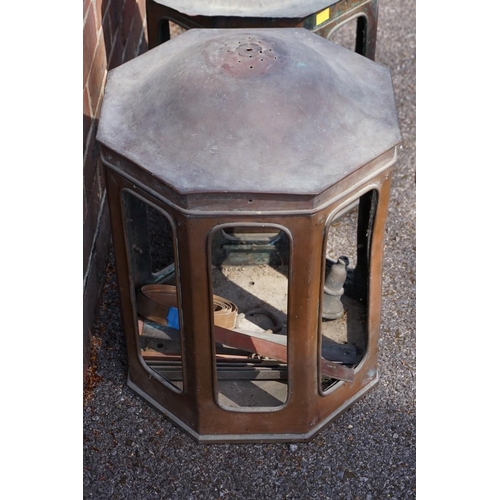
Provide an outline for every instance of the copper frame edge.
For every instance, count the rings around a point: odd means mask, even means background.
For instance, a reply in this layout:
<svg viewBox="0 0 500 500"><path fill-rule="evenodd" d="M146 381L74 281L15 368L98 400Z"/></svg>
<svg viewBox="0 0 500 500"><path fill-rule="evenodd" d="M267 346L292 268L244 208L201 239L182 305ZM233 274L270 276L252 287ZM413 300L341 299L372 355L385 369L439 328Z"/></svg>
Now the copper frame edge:
<svg viewBox="0 0 500 500"><path fill-rule="evenodd" d="M295 210L285 209L279 211L275 210L237 210L229 211L225 210L195 209L186 209L174 203L157 192L154 192L147 186L133 177L128 173L115 166L101 155L101 160L104 165L109 168L135 186L139 187L141 190L182 214L186 216L205 216L209 215L214 217L225 216L247 216L264 215L268 216L295 215L311 215L329 206L367 182L377 177L383 172L396 163L397 159L397 145L395 145L367 164L361 166L358 170L363 168L386 155L392 150L393 154L391 158L379 165L372 166L373 171L351 186L345 191L313 207ZM336 184L315 195L310 195L310 198L319 198L327 191L335 187ZM254 195L256 193L247 193Z"/></svg>
<svg viewBox="0 0 500 500"><path fill-rule="evenodd" d="M177 426L187 433L192 438L200 444L220 444L225 443L242 444L249 443L258 444L262 443L299 442L306 442L310 440L319 432L353 404L364 396L378 384L379 380L378 370L375 378L367 385L345 402L324 420L308 432L303 434L270 434L228 435L201 435L188 426L177 417L152 398L135 384L128 377L127 384L130 389L145 400L149 404L160 412Z"/></svg>

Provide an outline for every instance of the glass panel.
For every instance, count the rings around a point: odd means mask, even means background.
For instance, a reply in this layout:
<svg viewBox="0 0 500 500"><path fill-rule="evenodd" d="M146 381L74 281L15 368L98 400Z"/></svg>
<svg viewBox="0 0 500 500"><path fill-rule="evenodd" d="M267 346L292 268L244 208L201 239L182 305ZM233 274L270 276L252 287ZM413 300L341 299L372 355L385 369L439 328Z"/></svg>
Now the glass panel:
<svg viewBox="0 0 500 500"><path fill-rule="evenodd" d="M374 190L364 195L357 201L346 207L334 216L326 232L326 254L321 325L320 348L322 360L328 360L342 366L353 367L360 363L366 352L368 336L367 323L367 309L369 261L372 228L375 214L377 194ZM340 381L321 370L321 390L326 391Z"/></svg>
<svg viewBox="0 0 500 500"><path fill-rule="evenodd" d="M214 297L213 329L214 333L216 375L217 379L216 392L218 403L224 408L234 410L251 408L255 411L282 406L288 398L287 333L289 239L287 233L276 227L264 226L231 226L216 230L212 235L211 261L212 267L212 286Z"/></svg>
<svg viewBox="0 0 500 500"><path fill-rule="evenodd" d="M123 191L122 196L125 213L125 221L129 259L133 279L138 317L138 341L143 359L150 368L177 389L182 390L184 386L184 356L176 285L175 242L172 224L167 214L131 192Z"/></svg>
<svg viewBox="0 0 500 500"><path fill-rule="evenodd" d="M172 227L170 221L160 212L151 206L146 204L148 230L150 242L151 272L155 274L160 273L164 270L168 269L169 266L174 264L174 253L172 231Z"/></svg>

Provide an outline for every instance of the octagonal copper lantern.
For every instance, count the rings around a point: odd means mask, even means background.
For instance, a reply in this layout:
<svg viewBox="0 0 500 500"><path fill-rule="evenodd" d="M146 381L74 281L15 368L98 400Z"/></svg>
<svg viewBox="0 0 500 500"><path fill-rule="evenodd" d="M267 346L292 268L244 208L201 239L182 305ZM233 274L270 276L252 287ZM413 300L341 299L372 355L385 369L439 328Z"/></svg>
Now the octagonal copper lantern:
<svg viewBox="0 0 500 500"><path fill-rule="evenodd" d="M269 0L265 2L258 0L248 0L244 2L232 0L146 0L148 42L150 49L170 39L170 21L185 29L198 28L257 28L302 27L333 41L339 28L351 22L356 22L356 32L354 50L374 61L378 18L378 0L306 0L298 2L294 0Z"/></svg>
<svg viewBox="0 0 500 500"><path fill-rule="evenodd" d="M377 349L380 325L383 240L391 173L400 136L390 74L385 67L303 29L192 30L109 72L98 133L106 174L121 307L128 357L128 386L200 442L305 441L377 384Z"/></svg>

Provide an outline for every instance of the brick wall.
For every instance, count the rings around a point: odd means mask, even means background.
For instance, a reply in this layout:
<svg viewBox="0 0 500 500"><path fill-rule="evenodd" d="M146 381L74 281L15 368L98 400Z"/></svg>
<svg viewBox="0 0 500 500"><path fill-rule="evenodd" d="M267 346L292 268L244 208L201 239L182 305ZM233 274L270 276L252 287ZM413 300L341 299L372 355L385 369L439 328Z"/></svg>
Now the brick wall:
<svg viewBox="0 0 500 500"><path fill-rule="evenodd" d="M99 156L99 149L95 139L106 78L109 70L133 58L147 50L145 11L145 0L84 0L83 5L83 147L84 157L83 174L84 205L83 209L84 275L84 308L83 312L84 324L84 379L86 375L89 355L89 338L107 261L110 241L110 228L103 171Z"/></svg>

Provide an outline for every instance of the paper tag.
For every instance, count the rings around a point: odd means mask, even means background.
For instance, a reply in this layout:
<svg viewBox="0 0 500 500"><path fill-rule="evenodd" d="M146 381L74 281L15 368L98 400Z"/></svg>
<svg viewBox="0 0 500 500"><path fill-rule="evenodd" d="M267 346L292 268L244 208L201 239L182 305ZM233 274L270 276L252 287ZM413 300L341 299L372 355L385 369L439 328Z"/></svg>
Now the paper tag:
<svg viewBox="0 0 500 500"><path fill-rule="evenodd" d="M329 19L330 15L330 8L326 8L326 9L316 14L316 25L319 25Z"/></svg>

